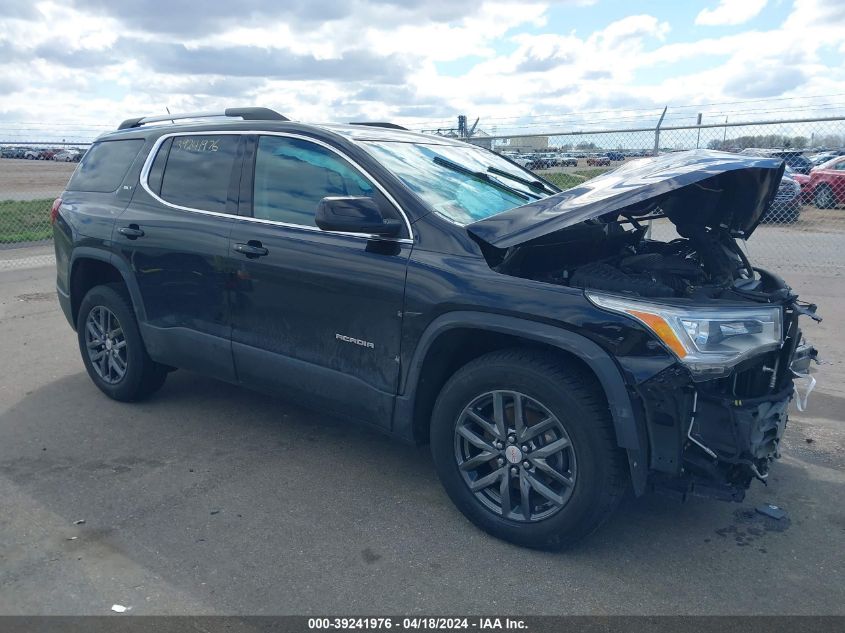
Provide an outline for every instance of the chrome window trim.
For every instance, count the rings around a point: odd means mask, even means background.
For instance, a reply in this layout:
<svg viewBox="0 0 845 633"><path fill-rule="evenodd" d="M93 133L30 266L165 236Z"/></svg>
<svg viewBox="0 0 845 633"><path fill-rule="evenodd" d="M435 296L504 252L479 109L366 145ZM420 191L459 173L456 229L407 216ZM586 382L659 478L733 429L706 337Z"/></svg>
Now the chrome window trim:
<svg viewBox="0 0 845 633"><path fill-rule="evenodd" d="M324 234L351 237L368 240L380 240L410 244L414 244L414 235L408 216L398 203L375 178L355 161L336 148L325 142L308 136L294 133L256 130L208 130L204 131L194 131L172 132L159 137L149 152L140 174L140 185L156 201L170 208L188 212L231 218L244 221L318 232ZM167 139L179 136L196 136L219 135L251 135L278 136L297 139L314 143L332 152L350 164L378 189L393 206L398 210L404 221L409 238L395 238L387 236L335 231L325 231L315 226L290 223L221 212L209 211L170 203L152 191L148 183L148 176L156 156L161 146Z"/></svg>

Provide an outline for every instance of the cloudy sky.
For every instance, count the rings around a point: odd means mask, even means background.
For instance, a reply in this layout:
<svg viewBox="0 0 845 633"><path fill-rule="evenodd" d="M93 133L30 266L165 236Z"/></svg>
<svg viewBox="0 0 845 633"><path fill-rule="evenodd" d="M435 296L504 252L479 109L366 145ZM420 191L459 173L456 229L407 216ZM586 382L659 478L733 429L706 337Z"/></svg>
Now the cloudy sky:
<svg viewBox="0 0 845 633"><path fill-rule="evenodd" d="M486 131L562 129L572 125L610 127L653 123L664 104L669 106L668 122L694 122L696 115L769 118L845 114L845 0L708 0L696 1L566 0L224 0L1 0L0 5L0 141L45 134L44 121L53 120L51 131L72 138L89 138L128 117L155 113L214 109L235 105L269 106L295 119L316 121L391 120L419 129L451 125L458 112L479 118Z"/></svg>

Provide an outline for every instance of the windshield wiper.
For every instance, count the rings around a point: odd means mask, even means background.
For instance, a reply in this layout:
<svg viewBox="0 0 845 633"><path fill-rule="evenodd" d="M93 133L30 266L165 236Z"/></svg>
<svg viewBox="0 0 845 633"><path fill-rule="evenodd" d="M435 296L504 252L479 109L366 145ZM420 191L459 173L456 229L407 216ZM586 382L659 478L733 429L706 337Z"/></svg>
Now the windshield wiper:
<svg viewBox="0 0 845 633"><path fill-rule="evenodd" d="M490 166L487 171L494 174L505 177L535 189L541 190L545 193L554 194L559 193L539 180L532 180L524 178L492 166Z"/></svg>
<svg viewBox="0 0 845 633"><path fill-rule="evenodd" d="M495 179L490 177L488 173L472 170L461 165L439 156L435 156L432 161L438 165L482 181L494 187L498 188L524 200L532 200L531 196Z"/></svg>

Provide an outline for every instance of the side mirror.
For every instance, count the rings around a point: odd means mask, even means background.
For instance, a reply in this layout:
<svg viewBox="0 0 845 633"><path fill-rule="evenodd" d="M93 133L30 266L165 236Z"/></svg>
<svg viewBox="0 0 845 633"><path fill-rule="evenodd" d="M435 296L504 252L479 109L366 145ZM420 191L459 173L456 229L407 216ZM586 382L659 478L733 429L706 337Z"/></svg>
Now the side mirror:
<svg viewBox="0 0 845 633"><path fill-rule="evenodd" d="M318 203L315 220L318 227L323 230L386 236L395 236L400 233L402 224L397 220L383 218L380 209L374 199L369 197L346 196L344 197L325 197Z"/></svg>

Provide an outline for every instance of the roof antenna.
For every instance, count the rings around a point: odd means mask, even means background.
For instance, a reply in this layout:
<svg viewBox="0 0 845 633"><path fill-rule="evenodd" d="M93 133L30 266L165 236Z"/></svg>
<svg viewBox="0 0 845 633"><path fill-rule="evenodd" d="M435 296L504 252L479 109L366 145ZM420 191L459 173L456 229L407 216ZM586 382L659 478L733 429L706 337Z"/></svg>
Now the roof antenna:
<svg viewBox="0 0 845 633"><path fill-rule="evenodd" d="M168 106L166 106L166 110L169 116L171 113ZM172 122L175 126L175 120L171 119L171 124Z"/></svg>

